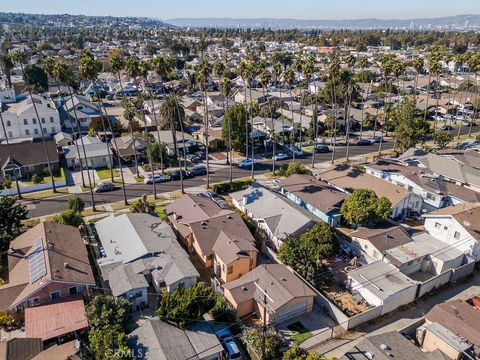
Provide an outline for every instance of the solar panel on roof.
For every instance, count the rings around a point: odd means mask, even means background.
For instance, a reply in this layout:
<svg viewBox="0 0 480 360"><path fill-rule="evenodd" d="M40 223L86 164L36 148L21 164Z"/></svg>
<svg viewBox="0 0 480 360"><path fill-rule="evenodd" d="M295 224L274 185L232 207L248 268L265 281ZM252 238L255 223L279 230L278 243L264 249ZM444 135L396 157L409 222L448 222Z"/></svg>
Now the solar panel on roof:
<svg viewBox="0 0 480 360"><path fill-rule="evenodd" d="M29 269L30 283L33 283L39 279L46 274L46 267L43 249L42 239L38 239L34 241L34 245L31 251L28 256L29 262Z"/></svg>

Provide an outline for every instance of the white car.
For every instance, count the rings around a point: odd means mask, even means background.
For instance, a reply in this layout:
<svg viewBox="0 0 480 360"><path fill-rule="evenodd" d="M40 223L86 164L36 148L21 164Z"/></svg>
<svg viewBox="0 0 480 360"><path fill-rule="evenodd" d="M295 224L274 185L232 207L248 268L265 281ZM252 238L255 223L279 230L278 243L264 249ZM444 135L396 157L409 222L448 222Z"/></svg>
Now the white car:
<svg viewBox="0 0 480 360"><path fill-rule="evenodd" d="M165 181L165 177L160 175L157 175L153 176L149 176L144 179L144 184L153 184L153 182L158 183Z"/></svg>
<svg viewBox="0 0 480 360"><path fill-rule="evenodd" d="M284 153L278 153L274 156L274 160L283 160L288 159L288 155Z"/></svg>
<svg viewBox="0 0 480 360"><path fill-rule="evenodd" d="M240 168L244 168L252 166L252 159L246 159L239 162L237 166ZM255 163L254 159L253 162L254 163Z"/></svg>

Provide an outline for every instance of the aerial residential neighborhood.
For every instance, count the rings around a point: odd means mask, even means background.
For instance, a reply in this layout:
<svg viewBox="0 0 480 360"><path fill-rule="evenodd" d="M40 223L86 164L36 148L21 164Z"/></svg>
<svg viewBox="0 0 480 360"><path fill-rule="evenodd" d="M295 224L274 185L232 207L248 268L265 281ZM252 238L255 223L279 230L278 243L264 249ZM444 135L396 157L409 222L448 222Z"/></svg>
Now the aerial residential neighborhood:
<svg viewBox="0 0 480 360"><path fill-rule="evenodd" d="M174 3L141 1L63 2L25 0L1 5L0 19L0 360L136 360L332 360L336 359L465 360L480 359L480 16L478 4L468 0L385 3L317 1L283 2L268 0L238 3L184 0Z"/></svg>

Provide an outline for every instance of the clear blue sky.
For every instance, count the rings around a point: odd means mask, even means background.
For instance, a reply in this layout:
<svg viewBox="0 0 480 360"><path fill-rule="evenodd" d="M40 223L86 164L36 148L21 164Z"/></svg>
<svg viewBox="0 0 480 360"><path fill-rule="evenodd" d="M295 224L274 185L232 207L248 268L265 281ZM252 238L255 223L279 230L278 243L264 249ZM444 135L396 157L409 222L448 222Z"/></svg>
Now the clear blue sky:
<svg viewBox="0 0 480 360"><path fill-rule="evenodd" d="M165 19L180 17L224 17L239 18L244 17L253 18L264 17L310 19L324 19L383 18L406 18L435 17L464 14L480 14L480 8L478 0L354 0L15 0L11 1L3 0L0 11L56 14L61 13L93 15L130 16L144 16Z"/></svg>

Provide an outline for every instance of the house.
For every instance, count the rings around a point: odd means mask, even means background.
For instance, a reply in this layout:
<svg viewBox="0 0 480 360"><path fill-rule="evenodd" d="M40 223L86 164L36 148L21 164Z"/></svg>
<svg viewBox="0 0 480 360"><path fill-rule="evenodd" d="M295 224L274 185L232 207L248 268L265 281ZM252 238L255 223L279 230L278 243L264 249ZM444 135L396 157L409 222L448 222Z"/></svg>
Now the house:
<svg viewBox="0 0 480 360"><path fill-rule="evenodd" d="M241 217L237 212L220 208L212 199L188 194L164 208L169 221L181 239L191 250L195 252L202 262L208 268L213 268L218 280L226 282L236 279L256 266L258 251L255 246L255 240Z"/></svg>
<svg viewBox="0 0 480 360"><path fill-rule="evenodd" d="M352 193L355 189L368 189L374 191L378 197L386 197L392 202L391 217L396 218L402 218L408 215L409 211L420 211L422 207L422 199L419 195L412 193L405 189L397 185L384 181L357 168L343 164L338 165L334 165L320 172L319 178L331 185L348 193Z"/></svg>
<svg viewBox="0 0 480 360"><path fill-rule="evenodd" d="M239 91L235 94L234 98L235 102L240 103L250 103L252 102L260 105L268 101L268 97L267 97L266 93L260 91L249 89L246 90L248 91Z"/></svg>
<svg viewBox="0 0 480 360"><path fill-rule="evenodd" d="M61 147L69 146L74 144L73 136L71 134L63 132L59 132L54 136L54 140L58 148L63 148Z"/></svg>
<svg viewBox="0 0 480 360"><path fill-rule="evenodd" d="M67 342L57 345L50 346L38 354L33 357L32 360L81 360L81 353L80 344L77 340L72 340Z"/></svg>
<svg viewBox="0 0 480 360"><path fill-rule="evenodd" d="M410 192L420 196L423 200L423 209L431 210L462 203L475 202L480 201L480 193L461 185L455 183L422 167L419 167L409 163L408 166L401 163L384 159L380 159L373 163L365 166L366 173L404 188Z"/></svg>
<svg viewBox="0 0 480 360"><path fill-rule="evenodd" d="M374 307L381 306L381 315L385 314L394 310L403 305L413 302L416 298L418 282L404 274L394 266L380 260L347 272L348 287L352 293L360 295L369 305Z"/></svg>
<svg viewBox="0 0 480 360"><path fill-rule="evenodd" d="M68 97L65 102L64 107L64 111L68 114L68 118L65 122L65 127L67 128L77 130L77 120L78 118L78 123L81 129L87 129L90 125L91 121L97 119L101 118L102 113L98 106L90 102L88 98L80 95L75 94L71 97Z"/></svg>
<svg viewBox="0 0 480 360"><path fill-rule="evenodd" d="M88 322L83 300L79 299L80 300L66 301L40 306L25 309L25 336L28 338L39 338L43 341L54 339L84 330L88 328Z"/></svg>
<svg viewBox="0 0 480 360"><path fill-rule="evenodd" d="M55 143L52 141L46 141L45 145L41 142L26 142L10 144L10 148L13 159L10 158L10 153L7 145L0 145L0 170L1 168L0 178L13 178L15 170L17 177L22 178L41 173L48 167L48 159L52 167L52 171L55 172L59 170L59 159ZM48 158L46 157L45 148L46 147Z"/></svg>
<svg viewBox="0 0 480 360"><path fill-rule="evenodd" d="M474 258L476 262L480 261L480 203L474 203L472 204L464 204L454 205L423 215L425 222L424 224L425 232L443 243L451 246Z"/></svg>
<svg viewBox="0 0 480 360"><path fill-rule="evenodd" d="M343 192L311 176L295 174L285 179L280 180L280 192L285 196L297 204L333 227L338 226L341 220L340 208L347 195Z"/></svg>
<svg viewBox="0 0 480 360"><path fill-rule="evenodd" d="M282 264L262 264L236 280L223 285L225 298L234 308L237 316L241 318L254 313L260 318L267 323L275 322L279 323L301 315L310 313L313 307L315 292L298 276L294 273L286 266ZM264 310L266 306L266 319L264 319ZM265 296L268 300L264 303Z"/></svg>
<svg viewBox="0 0 480 360"><path fill-rule="evenodd" d="M176 236L166 222L162 221L158 218L147 214L132 213L128 214L113 215L99 221L95 225L100 241L104 250L104 255L97 260L103 277L109 284L114 296L122 296L132 301L134 306L139 306L147 304L147 289L152 285L158 293L163 287L169 292L173 291L181 284L187 288L195 283L199 275L190 261L187 254L176 240Z"/></svg>
<svg viewBox="0 0 480 360"><path fill-rule="evenodd" d="M43 351L43 344L41 339L37 338L21 338L17 337L4 341L0 342L0 360L30 360L35 358L39 354Z"/></svg>
<svg viewBox="0 0 480 360"><path fill-rule="evenodd" d="M75 169L80 166L80 160L84 168L103 168L112 166L112 156L111 151L106 148L110 145L101 141L100 139L92 137L82 137L74 142L79 146L73 145L63 147L63 151L67 165L70 169ZM86 160L83 151L85 148Z"/></svg>
<svg viewBox="0 0 480 360"><path fill-rule="evenodd" d="M169 155L173 155L175 149L174 144L174 140L172 134L172 132L168 130L162 131L152 131L151 133L158 143L159 142L166 144L167 148L167 152ZM194 137L187 133L178 131L176 133L176 140L179 151L182 151L184 145L188 154L190 148L195 142L196 144Z"/></svg>
<svg viewBox="0 0 480 360"><path fill-rule="evenodd" d="M464 359L466 354L470 354L474 356L473 346L465 339L437 323L432 323L423 325L417 329L417 340L424 351L441 351L449 359L453 359L457 360Z"/></svg>
<svg viewBox="0 0 480 360"><path fill-rule="evenodd" d="M253 128L257 130L262 132L268 136L273 132L277 135L279 135L287 133L287 134L293 131L293 127L289 121L284 121L277 119L272 119L264 118L257 115L253 120Z"/></svg>
<svg viewBox="0 0 480 360"><path fill-rule="evenodd" d="M42 222L19 236L11 242L7 255L8 267L8 279L4 285L0 286L0 310L18 310L40 305L48 304L55 300L74 297L86 291L89 286L95 286L95 282L90 265L85 245L78 229L74 227L48 222Z"/></svg>
<svg viewBox="0 0 480 360"><path fill-rule="evenodd" d="M37 95L33 95L17 103L5 104L4 108L0 107L5 125L5 134L2 127L0 127L0 139L5 139L7 135L9 139L27 138L42 139L42 131L44 137L51 138L57 133L61 131L60 115L53 100ZM32 100L32 98L38 113L37 117Z"/></svg>
<svg viewBox="0 0 480 360"><path fill-rule="evenodd" d="M214 150L225 148L225 142L222 135L222 128L216 128L210 127L208 130L208 145L209 149ZM207 144L207 137L205 127L201 126L194 134L195 139L202 143L205 147Z"/></svg>
<svg viewBox="0 0 480 360"><path fill-rule="evenodd" d="M149 360L188 360L192 359L199 360L211 360L220 359L224 351L222 346L210 324L206 323L196 323L186 329L182 329L172 324L156 319L152 319L145 322L128 335L128 343L130 347L135 353L136 359Z"/></svg>
<svg viewBox="0 0 480 360"><path fill-rule="evenodd" d="M257 183L253 183L251 186L244 190L230 194L232 198L232 202L235 207L246 213L248 217L252 219L264 233L272 246L278 249L283 241L290 235L297 236L302 234L315 225L316 219L305 210L283 196L268 189Z"/></svg>
<svg viewBox="0 0 480 360"><path fill-rule="evenodd" d="M148 140L145 136L141 135L134 135L133 138L130 134L115 138L115 141L111 142L111 145L116 154L124 159L128 157L132 159L137 155L138 159L146 159L147 155L146 152L148 145Z"/></svg>
<svg viewBox="0 0 480 360"><path fill-rule="evenodd" d="M447 359L439 349L432 352L424 352L396 330L388 332L375 335L371 335L366 337L342 356L339 360L363 360L367 359L384 360L396 359L403 360L436 360Z"/></svg>
<svg viewBox="0 0 480 360"><path fill-rule="evenodd" d="M423 347L430 350L433 346L437 346L440 350L444 351L454 359L459 358L458 349L452 349L451 343L447 339L443 339L439 336L435 336L435 331L428 327L433 324L437 324L442 328L468 342L469 345L474 347L474 351L477 356L480 354L480 310L471 305L467 302L459 300L452 300L435 305L425 316L425 319L427 327L421 337ZM450 347L450 351L446 350ZM434 334L429 334L430 331ZM451 350L454 350L452 354Z"/></svg>

